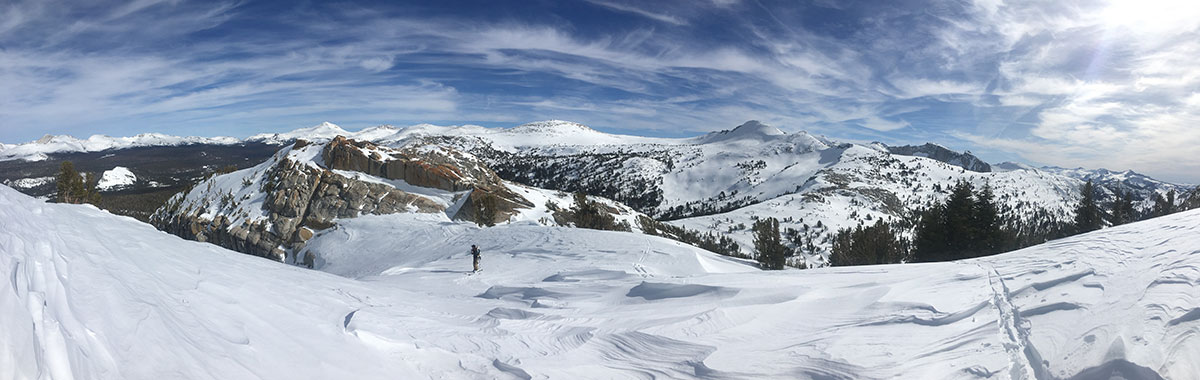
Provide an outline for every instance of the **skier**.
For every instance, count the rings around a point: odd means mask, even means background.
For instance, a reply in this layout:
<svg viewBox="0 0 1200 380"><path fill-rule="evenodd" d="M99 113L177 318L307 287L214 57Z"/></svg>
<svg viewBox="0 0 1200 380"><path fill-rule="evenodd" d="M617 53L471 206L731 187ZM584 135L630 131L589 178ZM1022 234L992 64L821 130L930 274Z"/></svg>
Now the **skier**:
<svg viewBox="0 0 1200 380"><path fill-rule="evenodd" d="M479 248L475 245L472 245L470 252L473 257L473 273L476 273L480 271L479 265L481 256Z"/></svg>

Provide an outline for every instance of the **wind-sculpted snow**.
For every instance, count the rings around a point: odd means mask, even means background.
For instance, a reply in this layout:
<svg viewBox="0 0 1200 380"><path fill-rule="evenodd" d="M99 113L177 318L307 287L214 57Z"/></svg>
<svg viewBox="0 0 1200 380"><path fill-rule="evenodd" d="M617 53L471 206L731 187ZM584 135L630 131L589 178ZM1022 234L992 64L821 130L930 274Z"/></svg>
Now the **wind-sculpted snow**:
<svg viewBox="0 0 1200 380"><path fill-rule="evenodd" d="M326 254L316 272L173 237L129 218L113 216L89 206L46 204L0 186L0 346L0 378L104 379L117 378L228 379L611 378L865 378L1058 379L1110 377L1200 379L1200 317L1200 211L1187 212L1091 233L988 258L956 262L761 272L749 265L667 240L639 234L539 226L525 222L483 229L422 214L369 215L347 220L311 239ZM471 243L483 249L483 272L469 275Z"/></svg>

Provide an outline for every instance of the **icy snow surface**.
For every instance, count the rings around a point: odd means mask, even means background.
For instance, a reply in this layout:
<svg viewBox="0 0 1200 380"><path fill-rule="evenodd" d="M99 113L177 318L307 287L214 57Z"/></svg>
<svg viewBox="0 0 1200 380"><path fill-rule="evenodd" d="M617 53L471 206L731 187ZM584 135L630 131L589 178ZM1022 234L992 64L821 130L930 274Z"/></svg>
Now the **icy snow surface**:
<svg viewBox="0 0 1200 380"><path fill-rule="evenodd" d="M649 378L1069 378L1076 375L1105 378L1115 369L1128 376L1200 379L1200 210L1104 230L985 259L958 262L767 272L671 241L638 234L545 227L518 223L482 229L420 213L353 218L313 238L312 246L323 251L322 269L348 277L286 265L167 235L130 218L115 216L89 206L46 204L0 186L0 320L0 378L273 379L561 378L574 379ZM482 246L484 272L468 276L470 243Z"/></svg>

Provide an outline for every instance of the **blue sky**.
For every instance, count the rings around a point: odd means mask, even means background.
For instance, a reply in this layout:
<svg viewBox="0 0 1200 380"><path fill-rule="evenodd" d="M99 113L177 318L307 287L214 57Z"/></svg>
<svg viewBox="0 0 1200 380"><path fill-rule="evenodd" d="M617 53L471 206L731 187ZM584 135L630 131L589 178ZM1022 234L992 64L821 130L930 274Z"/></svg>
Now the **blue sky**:
<svg viewBox="0 0 1200 380"><path fill-rule="evenodd" d="M283 131L330 121L352 130L380 124L405 125L422 123L508 126L544 119L574 120L608 132L661 136L690 136L756 119L789 131L804 130L837 138L895 144L933 142L976 153L989 161L1016 160L1040 164L1131 169L1172 181L1200 183L1200 62L1200 3L1179 0L1029 1L771 1L743 0L631 1L611 0L571 1L305 2L245 2L140 0L131 2L19 1L0 4L0 142L28 142L44 134L127 135L145 132L208 136Z"/></svg>

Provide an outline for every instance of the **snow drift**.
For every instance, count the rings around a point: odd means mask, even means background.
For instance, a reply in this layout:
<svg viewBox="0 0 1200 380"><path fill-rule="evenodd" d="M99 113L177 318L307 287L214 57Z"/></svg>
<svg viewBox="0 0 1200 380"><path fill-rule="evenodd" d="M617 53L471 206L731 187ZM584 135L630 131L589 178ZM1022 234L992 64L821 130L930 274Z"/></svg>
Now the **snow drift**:
<svg viewBox="0 0 1200 380"><path fill-rule="evenodd" d="M0 186L0 319L0 378L184 378L188 379L383 378L1038 378L1200 378L1200 210L1095 232L993 257L960 262L767 272L684 245L646 235L517 224L481 229L468 224L424 220L429 214L370 215L351 219L310 242L332 251L321 268L347 277L298 268L175 237L129 218L114 216L89 206L47 204ZM467 277L467 245L478 242L484 250L484 273Z"/></svg>

